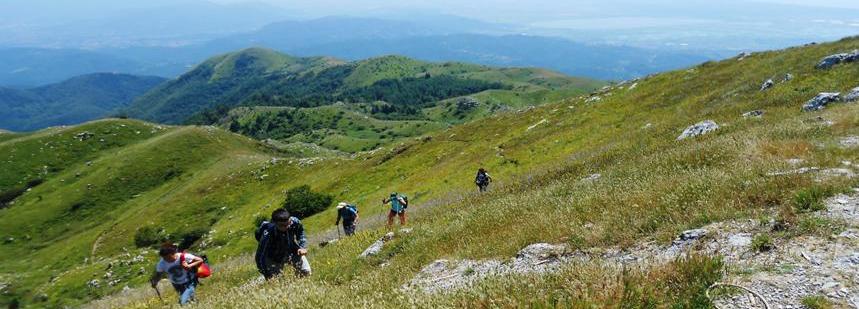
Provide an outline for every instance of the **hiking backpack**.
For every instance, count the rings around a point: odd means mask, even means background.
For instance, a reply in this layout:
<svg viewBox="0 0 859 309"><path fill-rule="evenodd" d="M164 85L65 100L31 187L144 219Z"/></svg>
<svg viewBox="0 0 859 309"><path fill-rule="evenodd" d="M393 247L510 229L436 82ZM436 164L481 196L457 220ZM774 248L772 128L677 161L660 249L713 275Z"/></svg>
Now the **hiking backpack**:
<svg viewBox="0 0 859 309"><path fill-rule="evenodd" d="M488 174L484 172L485 173L478 172L476 178L475 177L475 182L477 185L481 185L488 184L489 179Z"/></svg>
<svg viewBox="0 0 859 309"><path fill-rule="evenodd" d="M358 214L358 210L356 206L350 204L345 207L345 208L348 212L348 218L345 216L344 215L344 220L352 220L354 221Z"/></svg>

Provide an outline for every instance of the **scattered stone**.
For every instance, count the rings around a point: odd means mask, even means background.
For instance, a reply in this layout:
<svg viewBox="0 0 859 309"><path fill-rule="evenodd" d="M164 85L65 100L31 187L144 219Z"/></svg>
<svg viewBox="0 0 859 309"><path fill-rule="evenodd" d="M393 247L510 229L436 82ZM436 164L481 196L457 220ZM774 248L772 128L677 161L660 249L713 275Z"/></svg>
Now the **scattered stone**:
<svg viewBox="0 0 859 309"><path fill-rule="evenodd" d="M817 180L821 180L824 178L842 177L851 178L855 178L856 174L852 170L844 168L831 168L820 171L820 176L823 177Z"/></svg>
<svg viewBox="0 0 859 309"><path fill-rule="evenodd" d="M589 98L584 102L587 103L594 103L598 102L602 100L602 98L598 96L594 96Z"/></svg>
<svg viewBox="0 0 859 309"><path fill-rule="evenodd" d="M788 73L783 77L782 82L788 82L794 79L794 75L790 73Z"/></svg>
<svg viewBox="0 0 859 309"><path fill-rule="evenodd" d="M856 87L849 92L844 99L844 101L849 103L859 101L859 87Z"/></svg>
<svg viewBox="0 0 859 309"><path fill-rule="evenodd" d="M410 282L403 286L403 290L409 290L416 289L426 293L447 292L466 287L478 280L494 274L498 274L503 264L498 260L480 261L465 260L459 261L452 261L441 259L433 262L423 268Z"/></svg>
<svg viewBox="0 0 859 309"><path fill-rule="evenodd" d="M652 123L648 123L644 125L644 127L643 125L641 129L649 129L653 127L653 124Z"/></svg>
<svg viewBox="0 0 859 309"><path fill-rule="evenodd" d="M788 164L796 166L797 165L803 164L805 161L805 160L797 158L787 159L786 161Z"/></svg>
<svg viewBox="0 0 859 309"><path fill-rule="evenodd" d="M727 240L727 242L730 246L742 248L745 247L750 246L752 242L752 235L749 233L737 233L739 234L730 235Z"/></svg>
<svg viewBox="0 0 859 309"><path fill-rule="evenodd" d="M337 239L333 239L329 240L320 242L319 247L325 247L329 245L331 245L337 242L339 240Z"/></svg>
<svg viewBox="0 0 859 309"><path fill-rule="evenodd" d="M828 56L824 58L817 64L816 69L829 69L836 65L843 63L849 63L854 61L859 60L859 50L855 50L850 53L841 53Z"/></svg>
<svg viewBox="0 0 859 309"><path fill-rule="evenodd" d="M743 52L738 55L738 61L741 61L753 55L749 52Z"/></svg>
<svg viewBox="0 0 859 309"><path fill-rule="evenodd" d="M100 282L98 279L94 279L88 282L87 281L87 286L91 288L99 288L100 286Z"/></svg>
<svg viewBox="0 0 859 309"><path fill-rule="evenodd" d="M848 148L854 148L858 146L859 146L859 136L849 136L841 139L840 138L839 144L841 147Z"/></svg>
<svg viewBox="0 0 859 309"><path fill-rule="evenodd" d="M562 261L568 249L565 245L554 245L546 243L537 243L528 246L519 251L509 267L511 271L519 273L544 272L559 265Z"/></svg>
<svg viewBox="0 0 859 309"><path fill-rule="evenodd" d="M776 172L771 172L767 173L767 176L776 176L797 175L806 174L820 171L820 167L802 167L797 169L788 171Z"/></svg>
<svg viewBox="0 0 859 309"><path fill-rule="evenodd" d="M706 236L707 234L707 230L705 229L693 229L691 230L683 231L679 237L679 240L684 241L697 240L702 238Z"/></svg>
<svg viewBox="0 0 859 309"><path fill-rule="evenodd" d="M581 181L586 182L592 182L598 180L602 177L601 174L597 173L593 174L592 174L587 177L582 179Z"/></svg>
<svg viewBox="0 0 859 309"><path fill-rule="evenodd" d="M385 243L391 240L394 236L394 232L389 232L375 242L363 252L358 256L364 258L371 256L379 254L383 248Z"/></svg>
<svg viewBox="0 0 859 309"><path fill-rule="evenodd" d="M762 85L760 89L760 91L765 91L771 88L775 85L775 82L771 79L767 79Z"/></svg>
<svg viewBox="0 0 859 309"><path fill-rule="evenodd" d="M705 120L689 127L684 130L680 136L678 136L677 140L683 140L687 138L694 137L708 133L719 129L719 125L714 122L715 121L709 120Z"/></svg>
<svg viewBox="0 0 859 309"><path fill-rule="evenodd" d="M89 139L93 137L94 135L93 133L86 131L77 134L73 137L79 141L84 141Z"/></svg>
<svg viewBox="0 0 859 309"><path fill-rule="evenodd" d="M819 94L815 97L807 102L803 105L802 110L807 112L810 111L817 111L823 109L827 105L831 103L836 102L840 100L840 93L834 92L829 93L825 92Z"/></svg>
<svg viewBox="0 0 859 309"><path fill-rule="evenodd" d="M743 114L742 113L742 117L746 118L750 118L754 117L755 118L759 118L763 116L764 115L764 111L760 110L753 110L755 111L750 111Z"/></svg>

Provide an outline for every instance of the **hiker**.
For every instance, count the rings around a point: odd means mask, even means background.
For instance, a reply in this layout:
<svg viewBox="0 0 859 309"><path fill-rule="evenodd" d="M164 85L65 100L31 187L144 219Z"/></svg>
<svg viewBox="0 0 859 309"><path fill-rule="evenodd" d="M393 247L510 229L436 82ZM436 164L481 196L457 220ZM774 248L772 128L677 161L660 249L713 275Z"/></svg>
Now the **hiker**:
<svg viewBox="0 0 859 309"><path fill-rule="evenodd" d="M394 218L395 216L399 216L400 225L405 227L406 223L406 210L408 206L408 198L395 192L392 192L389 198L383 199L382 203L385 204L391 203L391 207L387 219L387 226L389 230L392 227Z"/></svg>
<svg viewBox="0 0 859 309"><path fill-rule="evenodd" d="M179 301L180 305L184 305L195 298L195 291L198 281L195 270L205 262L203 258L184 252L180 252L177 246L171 243L164 243L159 250L159 255L161 259L156 265L156 269L150 278L150 285L157 290L157 284L163 277L166 274L175 290L179 295Z"/></svg>
<svg viewBox="0 0 859 309"><path fill-rule="evenodd" d="M335 226L339 225L341 218L343 221L343 229L346 236L351 236L355 233L357 225L357 221L359 217L357 207L353 205L349 204L345 202L342 202L337 205L337 210L338 214Z"/></svg>
<svg viewBox="0 0 859 309"><path fill-rule="evenodd" d="M307 241L303 226L298 218L292 217L286 209L281 208L274 211L271 215L271 222L267 221L262 222L255 234L258 244L255 259L258 270L267 280L281 274L285 263L289 263L294 269L296 276L305 277L311 275L311 268L306 257L307 251Z"/></svg>
<svg viewBox="0 0 859 309"><path fill-rule="evenodd" d="M486 192L487 190L488 185L492 182L492 178L490 176L486 171L484 168L479 168L475 180L475 182L479 189L479 192Z"/></svg>

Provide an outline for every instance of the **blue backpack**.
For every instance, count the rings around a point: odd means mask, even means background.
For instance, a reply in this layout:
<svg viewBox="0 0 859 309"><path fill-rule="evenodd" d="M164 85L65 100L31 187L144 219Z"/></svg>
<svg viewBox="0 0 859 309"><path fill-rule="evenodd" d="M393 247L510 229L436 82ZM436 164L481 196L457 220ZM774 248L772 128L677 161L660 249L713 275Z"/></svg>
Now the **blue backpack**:
<svg viewBox="0 0 859 309"><path fill-rule="evenodd" d="M348 210L348 217L344 216L344 220L347 220L354 221L357 216L358 212L357 207L354 205L349 204L349 205L346 206L345 209Z"/></svg>
<svg viewBox="0 0 859 309"><path fill-rule="evenodd" d="M408 205L408 198L405 196L396 195L398 196L394 196L390 199L391 205L391 210L395 212L400 213L407 209ZM400 198L402 198L404 203L400 203Z"/></svg>

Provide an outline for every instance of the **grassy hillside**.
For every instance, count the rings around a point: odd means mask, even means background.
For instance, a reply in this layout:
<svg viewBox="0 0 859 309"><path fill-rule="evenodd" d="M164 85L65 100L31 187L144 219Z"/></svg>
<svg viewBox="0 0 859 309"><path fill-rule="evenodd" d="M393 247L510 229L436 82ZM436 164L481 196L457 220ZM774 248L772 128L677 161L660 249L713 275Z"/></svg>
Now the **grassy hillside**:
<svg viewBox="0 0 859 309"><path fill-rule="evenodd" d="M51 126L76 124L108 116L131 103L133 98L146 92L165 80L165 78L106 73L95 73L76 77L57 83L24 90L5 88L0 88L0 127L17 131L31 131Z"/></svg>
<svg viewBox="0 0 859 309"><path fill-rule="evenodd" d="M446 123L424 120L385 120L376 118L343 104L311 108L272 107L245 107L234 109L229 116L222 121L222 126L238 133L260 139L273 139L286 143L306 143L313 144L337 151L351 152L368 151L404 138L418 136L437 131L447 127Z"/></svg>
<svg viewBox="0 0 859 309"><path fill-rule="evenodd" d="M402 117L414 116L419 109L440 100L479 92L490 89L526 90L528 85L543 88L575 88L583 92L592 90L602 85L594 80L568 78L555 73L547 77L531 77L559 82L555 85L544 85L501 69L461 63L429 63L398 56L389 56L347 63L331 58L298 58L261 48L252 48L215 57L199 65L185 75L162 85L137 99L127 112L133 117L167 123L212 123L224 116L229 108L237 106L271 106L312 107L330 105L340 101L351 103L363 103L385 101L393 105L385 114L396 114ZM541 70L526 70L537 75L544 75Z"/></svg>
<svg viewBox="0 0 859 309"><path fill-rule="evenodd" d="M800 105L821 91L846 91L857 86L859 75L855 62L820 71L813 66L826 55L859 48L859 38L838 42L757 54L660 74L607 89L592 97L571 97L528 110L502 112L387 148L347 157L272 160L273 154L245 138L216 129L196 127L171 128L138 143L99 156L82 180L68 182L79 169L70 169L46 180L0 213L0 234L16 239L2 245L2 279L24 303L43 307L77 303L144 283L138 270L156 261L152 250L134 249L134 234L143 227L162 228L176 240L203 234L190 250L208 254L218 268L215 277L205 282L198 295L202 307L259 306L485 307L508 306L653 307L705 307L704 289L722 274L719 257L700 257L624 270L594 261L572 265L556 273L508 276L480 281L473 288L442 295L428 295L399 289L426 265L437 259L507 258L534 242L560 243L597 252L647 241L667 243L683 230L726 219L772 217L780 221L801 220L803 215L793 199L800 192L824 192L818 198L859 185L855 179L802 174L767 176L769 172L793 169L787 159L803 159L803 166L831 168L859 160L857 152L838 145L842 137L859 135L859 105L835 104L820 112L801 113ZM289 278L259 286L247 283L257 276L249 256L255 245L252 234L254 222L278 206L284 189L303 184L359 205L363 219L358 236L327 247L311 249L314 276L300 280ZM389 242L379 256L361 260L356 256L384 232L376 218L386 209L377 202L393 190L410 195L413 233ZM140 307L160 307L159 300L143 287L92 305ZM302 220L313 239L327 238L335 215L332 209ZM701 137L677 141L677 136L689 125L711 118L723 127ZM473 172L485 166L498 181L485 195L474 194ZM29 234L32 241L23 241L32 230L19 222L35 217L34 222L48 222L44 235ZM795 77L763 92L758 89L764 80L789 73ZM772 238L789 237L803 233L791 224L786 232L772 232ZM16 256L34 259L45 268L33 270ZM766 111L762 118L744 118L740 114L752 110ZM56 212L65 213L78 224L60 224ZM185 215L193 213L201 218L190 222ZM99 280L99 287L86 286L93 279ZM155 150L162 160L149 161ZM601 177L583 181L597 172Z"/></svg>

